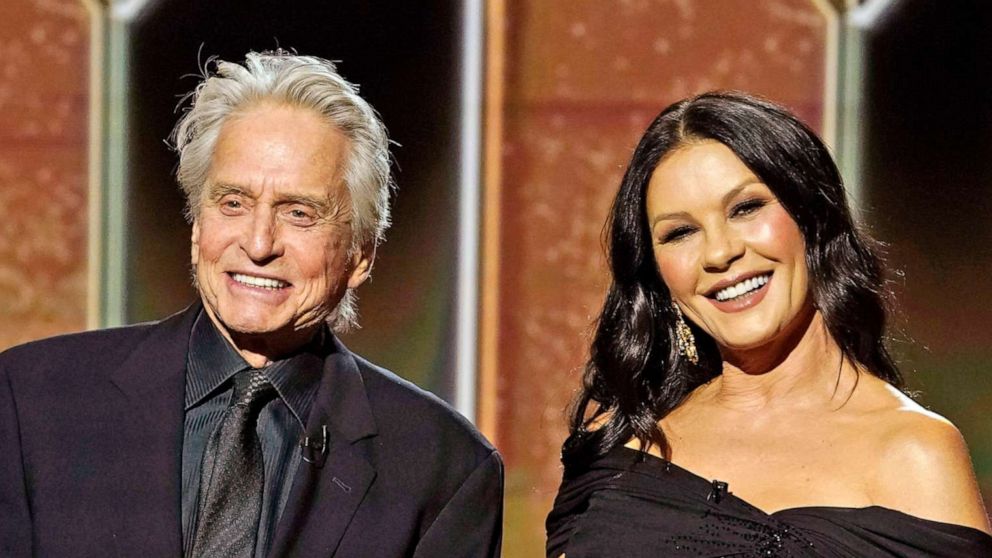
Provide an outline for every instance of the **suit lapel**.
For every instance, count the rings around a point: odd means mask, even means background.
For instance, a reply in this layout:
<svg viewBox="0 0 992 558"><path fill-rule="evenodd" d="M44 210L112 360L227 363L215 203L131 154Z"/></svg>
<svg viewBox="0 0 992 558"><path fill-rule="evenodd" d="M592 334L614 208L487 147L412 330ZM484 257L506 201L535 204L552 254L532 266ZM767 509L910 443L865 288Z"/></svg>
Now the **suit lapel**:
<svg viewBox="0 0 992 558"><path fill-rule="evenodd" d="M117 437L119 451L114 466L122 500L117 511L120 525L118 547L120 555L135 556L147 554L180 556L182 552L181 501L181 460L183 437L185 374L190 329L202 306L197 304L151 328L147 336L109 378L124 395L120 427L108 434ZM326 457L314 465L300 460L293 485L275 534L270 555L330 555L335 550L376 475L364 442L377 432L364 382L353 355L335 338L335 351L325 359L323 378L307 422L307 434L319 440L324 426L328 432Z"/></svg>
<svg viewBox="0 0 992 558"><path fill-rule="evenodd" d="M147 336L111 376L111 380L126 397L120 426L107 435L117 436L119 451L115 466L119 492L125 500L118 507L122 528L119 532L118 545L122 555L137 556L148 553L177 556L182 555L181 504L181 460L183 432L185 373L189 336L193 322L201 307L197 304L151 328Z"/></svg>
<svg viewBox="0 0 992 558"><path fill-rule="evenodd" d="M325 359L323 378L307 422L307 434L311 439L320 440L325 426L327 433L327 451L325 456L315 455L314 464L301 460L294 478L292 489L276 530L270 556L324 556L333 554L374 479L376 474L363 441L376 434L375 424L363 379L353 355L335 338L336 351Z"/></svg>

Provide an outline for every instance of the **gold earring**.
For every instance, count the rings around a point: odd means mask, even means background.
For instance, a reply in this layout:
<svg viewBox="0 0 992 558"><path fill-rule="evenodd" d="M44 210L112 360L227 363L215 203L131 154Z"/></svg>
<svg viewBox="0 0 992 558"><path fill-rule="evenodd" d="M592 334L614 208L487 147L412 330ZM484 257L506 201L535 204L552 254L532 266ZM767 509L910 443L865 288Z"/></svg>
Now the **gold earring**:
<svg viewBox="0 0 992 558"><path fill-rule="evenodd" d="M676 342L679 353L686 358L694 365L698 364L699 359L694 337L693 333L685 321L681 310L673 300L672 305L677 317L676 324Z"/></svg>

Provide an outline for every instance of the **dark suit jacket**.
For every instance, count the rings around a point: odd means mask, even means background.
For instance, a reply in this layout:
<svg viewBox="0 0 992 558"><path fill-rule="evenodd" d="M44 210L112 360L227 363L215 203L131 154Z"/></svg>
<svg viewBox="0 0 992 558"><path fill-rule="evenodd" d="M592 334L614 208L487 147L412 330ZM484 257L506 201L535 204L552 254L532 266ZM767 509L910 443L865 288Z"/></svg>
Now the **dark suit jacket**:
<svg viewBox="0 0 992 558"><path fill-rule="evenodd" d="M162 322L58 337L13 348L0 355L0 556L120 556L149 558L181 555L180 492L185 364L191 327L199 304ZM309 434L329 427L329 451L321 468L301 461L290 496L274 536L272 556L399 557L486 557L499 555L502 507L502 463L496 451L470 424L439 399L339 346L337 352L326 359L324 376L306 428Z"/></svg>

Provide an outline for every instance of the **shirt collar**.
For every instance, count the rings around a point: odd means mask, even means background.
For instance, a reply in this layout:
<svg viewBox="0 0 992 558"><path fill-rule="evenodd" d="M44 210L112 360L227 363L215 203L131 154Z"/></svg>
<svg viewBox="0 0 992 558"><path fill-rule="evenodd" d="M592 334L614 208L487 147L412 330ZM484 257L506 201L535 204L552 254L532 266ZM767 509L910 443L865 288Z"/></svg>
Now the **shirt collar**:
<svg viewBox="0 0 992 558"><path fill-rule="evenodd" d="M185 410L189 409L201 403L210 395L214 393L236 373L251 368L216 327L205 311L201 311L192 328L187 366L188 370L185 393ZM315 336L314 340L297 353L274 362L263 369L267 377L283 400L301 424L305 426L323 374L324 358L335 351L331 333L325 327Z"/></svg>

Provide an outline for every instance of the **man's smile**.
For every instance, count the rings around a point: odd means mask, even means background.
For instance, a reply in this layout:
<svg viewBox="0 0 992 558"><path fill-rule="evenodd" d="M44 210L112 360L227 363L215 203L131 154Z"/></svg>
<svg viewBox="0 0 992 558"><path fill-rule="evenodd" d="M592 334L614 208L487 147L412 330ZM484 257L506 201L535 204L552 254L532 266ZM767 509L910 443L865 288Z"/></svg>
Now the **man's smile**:
<svg viewBox="0 0 992 558"><path fill-rule="evenodd" d="M274 290L283 289L292 285L288 282L277 279L256 276L240 273L233 272L228 275L236 282L247 286Z"/></svg>

